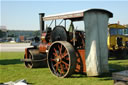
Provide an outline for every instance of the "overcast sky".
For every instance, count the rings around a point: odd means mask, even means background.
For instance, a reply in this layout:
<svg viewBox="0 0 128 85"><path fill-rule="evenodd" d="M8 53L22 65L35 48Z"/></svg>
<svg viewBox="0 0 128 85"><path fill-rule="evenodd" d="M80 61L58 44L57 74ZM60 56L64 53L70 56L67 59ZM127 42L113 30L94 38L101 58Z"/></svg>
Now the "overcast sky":
<svg viewBox="0 0 128 85"><path fill-rule="evenodd" d="M45 15L49 15L59 13L74 11L86 9L95 8L99 8L106 9L110 11L114 14L114 17L109 20L109 23L117 23L115 22L120 21L121 24L128 24L128 1L110 1L98 1L94 0L90 1L67 1L69 0L65 1L38 1L30 0L26 1L22 0L23 1L11 0L2 0L0 4L1 6L1 15L0 20L1 18L1 23L0 25L3 25L7 27L7 29L22 30L38 30L39 28L39 16L38 14L43 12L47 14Z"/></svg>

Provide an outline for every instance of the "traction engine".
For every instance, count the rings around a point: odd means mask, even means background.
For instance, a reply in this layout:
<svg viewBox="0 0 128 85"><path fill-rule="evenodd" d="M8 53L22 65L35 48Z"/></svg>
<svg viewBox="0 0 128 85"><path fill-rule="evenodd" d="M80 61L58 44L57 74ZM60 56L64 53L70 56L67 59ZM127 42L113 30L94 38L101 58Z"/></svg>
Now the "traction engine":
<svg viewBox="0 0 128 85"><path fill-rule="evenodd" d="M84 11L79 11L81 12L76 12L64 14L47 16L45 18L44 13L40 13L40 24L41 38L40 36L41 41L39 42L40 44L36 46L28 48L25 49L25 53L23 61L25 62L25 66L28 68L46 67L48 66L52 74L53 74L58 77L66 77L70 76L74 73L86 73L85 54L85 31L77 30L73 25L74 22L79 21L83 21L84 17ZM45 28L45 21L50 21L51 19L51 21L50 25ZM70 20L71 22L71 23L67 32L67 20ZM60 19L62 20L58 26L56 23L59 18L60 21ZM51 25L54 21L55 22L54 25L55 23L54 27L51 27ZM64 22L64 25L61 25L62 22Z"/></svg>

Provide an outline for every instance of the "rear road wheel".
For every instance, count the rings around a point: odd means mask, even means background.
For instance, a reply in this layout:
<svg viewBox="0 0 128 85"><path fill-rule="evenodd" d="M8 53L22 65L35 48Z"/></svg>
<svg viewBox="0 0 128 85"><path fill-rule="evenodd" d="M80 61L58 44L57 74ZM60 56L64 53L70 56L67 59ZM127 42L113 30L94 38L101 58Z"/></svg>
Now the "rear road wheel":
<svg viewBox="0 0 128 85"><path fill-rule="evenodd" d="M75 51L72 45L69 43L65 41L57 41L53 43L50 48L48 54L48 60L47 58L48 62L48 65L50 69L50 70L52 73L53 74L58 77L62 77L62 78L70 76L75 72L76 62L76 58Z"/></svg>

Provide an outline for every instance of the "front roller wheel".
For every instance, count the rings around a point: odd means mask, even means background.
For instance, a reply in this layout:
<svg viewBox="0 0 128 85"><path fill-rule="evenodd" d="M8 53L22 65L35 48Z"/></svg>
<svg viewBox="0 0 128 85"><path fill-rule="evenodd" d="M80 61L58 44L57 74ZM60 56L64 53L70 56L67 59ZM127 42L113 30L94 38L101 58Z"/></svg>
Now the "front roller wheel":
<svg viewBox="0 0 128 85"><path fill-rule="evenodd" d="M27 61L24 62L26 67L29 68L33 68L33 64L30 60L30 62L25 62ZM28 55L28 59L32 59L32 57L30 53ZM24 60L26 58L24 54Z"/></svg>
<svg viewBox="0 0 128 85"><path fill-rule="evenodd" d="M72 45L69 43L65 41L57 41L55 42L51 45L51 46L49 50L47 59L48 61L48 65L52 73L53 74L58 77L63 77L61 78L67 77L74 73L75 72L76 62L76 58L75 51Z"/></svg>
<svg viewBox="0 0 128 85"><path fill-rule="evenodd" d="M28 53L28 55L27 57L25 56L24 55L24 59L28 59L30 61L25 61L25 66L28 68L36 68L43 67L47 67L47 58L46 54L44 54L40 53L38 49L30 49Z"/></svg>

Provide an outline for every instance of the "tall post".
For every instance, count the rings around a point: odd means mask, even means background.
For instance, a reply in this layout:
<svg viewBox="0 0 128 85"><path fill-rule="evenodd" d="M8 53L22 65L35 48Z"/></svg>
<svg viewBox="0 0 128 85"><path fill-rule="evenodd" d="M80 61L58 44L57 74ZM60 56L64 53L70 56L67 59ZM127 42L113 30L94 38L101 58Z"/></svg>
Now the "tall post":
<svg viewBox="0 0 128 85"><path fill-rule="evenodd" d="M108 60L108 53L107 40L108 28L107 30L108 26L108 22L109 18L113 16L114 15L110 12L106 10L100 9L90 9L92 10L85 11L84 14L84 20L86 36L86 48L85 46L86 54L86 70L87 76L98 76L102 73L108 72L109 71Z"/></svg>
<svg viewBox="0 0 128 85"><path fill-rule="evenodd" d="M41 34L44 30L45 26L43 19L43 18L45 14L46 13L39 13L40 23L40 32Z"/></svg>

